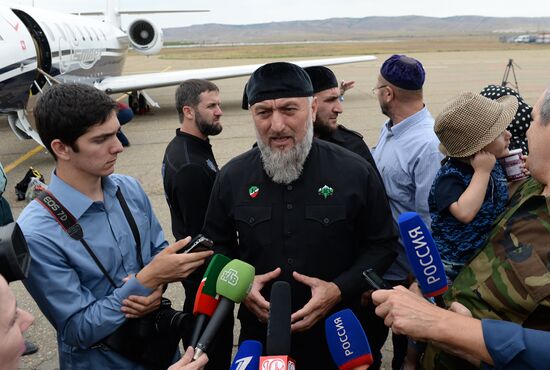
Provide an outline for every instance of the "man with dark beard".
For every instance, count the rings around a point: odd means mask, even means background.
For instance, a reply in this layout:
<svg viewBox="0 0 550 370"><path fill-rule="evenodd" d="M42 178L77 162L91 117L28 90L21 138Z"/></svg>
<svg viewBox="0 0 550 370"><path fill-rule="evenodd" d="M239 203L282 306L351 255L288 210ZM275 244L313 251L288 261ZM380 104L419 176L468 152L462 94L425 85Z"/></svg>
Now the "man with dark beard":
<svg viewBox="0 0 550 370"><path fill-rule="evenodd" d="M182 82L176 91L176 108L178 112L181 124L180 128L176 130L176 137L167 145L162 165L162 172L165 195L169 206L171 215L172 231L176 241L189 236L193 237L200 233L203 223L211 191L218 169L208 137L219 134L222 130L220 118L223 115L218 87L213 83L206 80L196 79L191 79ZM203 272L199 270L183 282L186 296L183 311L192 314L196 294ZM211 361L206 368L210 369L227 368L224 361L222 366L215 361ZM230 360L231 350L216 358L224 357L227 362Z"/></svg>
<svg viewBox="0 0 550 370"><path fill-rule="evenodd" d="M302 369L335 369L325 339L323 318L337 310L347 306L358 313L360 295L364 289L362 271L370 266L382 274L394 260L397 237L383 188L372 167L359 156L336 145L314 138L312 118L316 115L317 104L310 78L303 69L293 64L280 62L263 65L252 74L245 90L254 123L258 146L231 160L218 174L212 192L203 232L214 241L215 251L247 262L255 266L257 273L250 293L238 310L241 326L240 341L255 339L265 343L271 285L276 280L288 281L292 290L292 326L291 355Z"/></svg>
<svg viewBox="0 0 550 370"><path fill-rule="evenodd" d="M340 99L342 92L335 75L330 69L324 66L315 66L303 68L308 74L312 83L314 96L317 100L317 112L313 121L314 136L322 140L328 141L347 149L363 157L378 172L376 165L370 150L364 141L362 135L355 131L349 129L338 123L338 116L343 113L343 105Z"/></svg>

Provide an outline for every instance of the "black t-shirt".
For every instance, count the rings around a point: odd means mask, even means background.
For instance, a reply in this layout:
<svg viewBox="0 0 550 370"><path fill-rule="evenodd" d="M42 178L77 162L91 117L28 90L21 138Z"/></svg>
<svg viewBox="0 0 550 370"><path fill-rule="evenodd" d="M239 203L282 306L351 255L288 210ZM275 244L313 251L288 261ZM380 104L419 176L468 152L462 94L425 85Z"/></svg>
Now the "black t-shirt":
<svg viewBox="0 0 550 370"><path fill-rule="evenodd" d="M164 157L162 167L164 189L166 198L170 209L173 234L177 241L188 236L194 236L201 232L211 191L218 169L209 141L181 132L178 128L175 138L168 144Z"/></svg>

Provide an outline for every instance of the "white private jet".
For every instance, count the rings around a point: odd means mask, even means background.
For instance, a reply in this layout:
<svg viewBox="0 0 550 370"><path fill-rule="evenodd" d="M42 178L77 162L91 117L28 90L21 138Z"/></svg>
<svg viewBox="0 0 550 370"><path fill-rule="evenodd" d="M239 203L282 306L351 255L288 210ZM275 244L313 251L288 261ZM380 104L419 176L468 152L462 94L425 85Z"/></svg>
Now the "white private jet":
<svg viewBox="0 0 550 370"><path fill-rule="evenodd" d="M8 115L9 125L19 139L31 138L42 144L38 135L29 122L27 108L30 96L40 93L46 84L77 82L89 84L108 93L130 92L131 96L139 98L137 104L158 106L142 89L176 85L187 79L198 78L211 80L250 75L261 64L127 75L121 76L129 45L139 52L148 55L158 53L163 45L163 34L160 28L147 19L137 19L130 23L126 33L120 27L120 14L162 13L175 11L119 11L118 0L107 0L104 22L81 15L98 13L82 13L75 15L45 10L39 8L0 4L0 113ZM292 62L303 67L318 65L328 65L350 63L374 60L375 56L358 56Z"/></svg>

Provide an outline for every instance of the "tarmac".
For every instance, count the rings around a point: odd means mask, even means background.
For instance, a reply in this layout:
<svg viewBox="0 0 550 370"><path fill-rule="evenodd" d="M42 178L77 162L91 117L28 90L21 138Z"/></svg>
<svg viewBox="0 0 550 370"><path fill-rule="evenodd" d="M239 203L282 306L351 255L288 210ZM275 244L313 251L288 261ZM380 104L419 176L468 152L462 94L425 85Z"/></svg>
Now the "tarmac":
<svg viewBox="0 0 550 370"><path fill-rule="evenodd" d="M450 98L463 91L479 92L488 84L500 84L509 59L513 59L517 66L515 72L519 85L519 92L531 106L550 83L550 48L541 45L541 49L514 51L485 51L409 53L422 62L427 74L424 90L426 105L435 117ZM164 197L160 169L165 147L173 137L179 124L174 102L175 87L148 90L149 95L161 105L161 109L153 109L148 114L135 117L123 130L132 144L118 156L116 172L130 175L138 179L151 200L154 210L166 233L166 239L172 242L169 211ZM390 55L379 55L377 61L335 66L331 67L340 80L356 80L356 86L345 94L344 111L338 122L361 133L369 146L375 145L381 126L385 120L371 91L375 85L380 65ZM250 113L241 109L241 97L247 77L214 81L220 89L224 114L222 121L224 128L221 134L210 139L219 165L223 165L231 158L249 149L255 140ZM24 336L40 346L39 353L22 358L20 369L58 369L56 333L19 281L10 285L15 292L20 307L35 315L35 323ZM155 71L215 67L270 62L264 59L228 60L164 60L157 57L128 56L124 74ZM8 186L5 195L16 218L26 205L25 201L16 201L13 186L22 179L29 166L39 169L48 181L55 162L45 150L41 150L8 173ZM2 117L0 121L0 160L5 167L36 147L36 143L30 140L20 141L12 134L6 119ZM178 308L182 301L182 290L179 284L172 284L168 291L168 295ZM387 346L384 368L390 369L391 346Z"/></svg>

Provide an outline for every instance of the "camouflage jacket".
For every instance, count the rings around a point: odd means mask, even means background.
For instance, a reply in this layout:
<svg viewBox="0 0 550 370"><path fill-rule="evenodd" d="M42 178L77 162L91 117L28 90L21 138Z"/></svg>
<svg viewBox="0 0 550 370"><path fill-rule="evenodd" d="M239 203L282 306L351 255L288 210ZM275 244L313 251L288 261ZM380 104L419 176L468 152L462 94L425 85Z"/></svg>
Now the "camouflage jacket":
<svg viewBox="0 0 550 370"><path fill-rule="evenodd" d="M474 317L511 321L530 328L550 331L550 198L541 195L544 186L531 178L524 183L511 198L506 209L495 221L487 243L467 264L444 297L447 302L458 301L470 309ZM478 368L436 349L433 345L429 344L422 361L423 369L461 369L473 369Z"/></svg>

